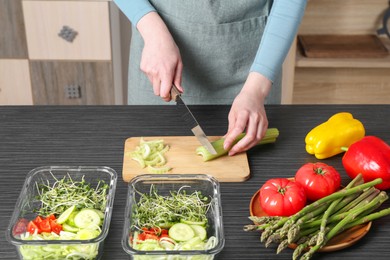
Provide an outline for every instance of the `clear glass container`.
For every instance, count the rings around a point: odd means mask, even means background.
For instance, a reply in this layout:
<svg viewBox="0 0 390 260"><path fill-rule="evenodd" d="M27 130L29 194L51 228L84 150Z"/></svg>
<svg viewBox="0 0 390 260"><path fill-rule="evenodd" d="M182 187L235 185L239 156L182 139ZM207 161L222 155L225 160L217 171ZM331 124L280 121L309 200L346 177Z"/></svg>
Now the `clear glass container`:
<svg viewBox="0 0 390 260"><path fill-rule="evenodd" d="M6 235L9 242L16 246L18 254L20 259L100 259L103 253L104 241L108 233L111 218L117 179L117 173L112 169L108 167L102 167L82 166L76 167L58 166L37 167L28 173L10 221ZM37 184L45 183L51 186L58 180L62 179L66 176L70 177L74 181L80 181L84 178L85 182L90 184L90 188L96 188L99 181L103 181L108 185L108 189L106 197L106 203L103 222L100 234L92 239L74 240L28 240L22 239L20 229L27 230L27 222L34 219L37 215L36 210L41 207L41 201L37 199L38 193Z"/></svg>
<svg viewBox="0 0 390 260"><path fill-rule="evenodd" d="M130 259L143 260L163 260L167 259L182 260L206 260L213 259L215 255L223 249L225 241L223 227L221 202L219 182L211 176L203 174L144 174L136 177L131 180L128 185L128 191L122 240L122 246L125 252L129 253ZM132 245L131 240L138 231L134 224L136 215L136 206L143 194L150 194L151 189L157 190L157 194L165 197L170 196L171 192L176 192L184 188L187 195L196 192L200 192L204 197L208 197L211 205L207 211L207 238L214 237L215 241L214 245L210 248L203 250L180 250L175 249L171 250L137 250Z"/></svg>

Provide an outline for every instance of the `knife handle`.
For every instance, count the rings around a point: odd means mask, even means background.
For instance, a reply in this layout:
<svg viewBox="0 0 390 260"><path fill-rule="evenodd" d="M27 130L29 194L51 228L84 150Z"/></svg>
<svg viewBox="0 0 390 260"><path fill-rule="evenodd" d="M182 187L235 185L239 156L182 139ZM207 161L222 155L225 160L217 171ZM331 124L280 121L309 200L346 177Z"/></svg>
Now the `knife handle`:
<svg viewBox="0 0 390 260"><path fill-rule="evenodd" d="M172 85L171 92L170 92L172 100L176 101L177 96L180 96L181 94L175 85Z"/></svg>

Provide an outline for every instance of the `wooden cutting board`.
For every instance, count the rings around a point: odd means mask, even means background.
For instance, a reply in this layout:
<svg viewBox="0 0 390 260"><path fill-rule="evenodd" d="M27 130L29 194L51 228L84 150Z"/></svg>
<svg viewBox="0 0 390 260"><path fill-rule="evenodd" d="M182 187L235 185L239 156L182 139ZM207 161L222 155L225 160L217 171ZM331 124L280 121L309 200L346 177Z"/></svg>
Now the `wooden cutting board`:
<svg viewBox="0 0 390 260"><path fill-rule="evenodd" d="M195 153L196 148L200 146L200 144L194 136L153 136L151 137L143 137L145 141L159 139L163 139L165 144L170 146L170 150L165 155L167 161L166 165L172 167L172 170L168 173L177 174L208 174L215 177L219 182L242 182L248 179L250 175L250 171L248 161L247 154L245 153L238 154L234 156L223 156L205 163L201 157ZM124 151L122 176L124 181L127 182L138 175L148 173L146 168L142 169L139 164L130 158L129 153L134 150L139 144L141 137L133 137L126 139ZM220 138L217 136L211 136L213 137L208 137L211 142Z"/></svg>
<svg viewBox="0 0 390 260"><path fill-rule="evenodd" d="M388 51L380 39L375 35L299 35L298 38L303 54L307 57L312 58L380 58L388 55Z"/></svg>

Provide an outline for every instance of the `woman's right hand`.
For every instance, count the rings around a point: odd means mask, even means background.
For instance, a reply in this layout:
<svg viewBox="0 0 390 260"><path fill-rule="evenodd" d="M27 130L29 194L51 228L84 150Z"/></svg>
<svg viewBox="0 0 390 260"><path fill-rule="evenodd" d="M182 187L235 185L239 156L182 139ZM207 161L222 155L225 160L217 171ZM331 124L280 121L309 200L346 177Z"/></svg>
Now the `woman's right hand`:
<svg viewBox="0 0 390 260"><path fill-rule="evenodd" d="M144 46L141 59L140 68L148 77L153 87L154 94L161 97L164 100L168 102L171 100L170 91L173 83L183 93L183 89L181 85L183 65L180 52L173 38L165 24L159 15L155 12L150 12L143 17L137 24L137 28L144 40Z"/></svg>

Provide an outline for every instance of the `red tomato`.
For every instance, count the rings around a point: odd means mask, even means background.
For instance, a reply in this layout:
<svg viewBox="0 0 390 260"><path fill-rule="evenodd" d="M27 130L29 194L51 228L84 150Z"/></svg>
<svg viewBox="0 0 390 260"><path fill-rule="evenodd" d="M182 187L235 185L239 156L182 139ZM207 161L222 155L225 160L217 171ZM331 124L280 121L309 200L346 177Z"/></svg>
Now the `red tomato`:
<svg viewBox="0 0 390 260"><path fill-rule="evenodd" d="M161 234L159 237L159 239L164 238L164 237L169 238L169 235L167 234Z"/></svg>
<svg viewBox="0 0 390 260"><path fill-rule="evenodd" d="M269 180L261 187L259 199L260 199L260 204L265 213L266 213L270 216L290 216L298 212L305 206L306 202L306 196L304 188L298 183L289 180L285 178L275 178Z"/></svg>
<svg viewBox="0 0 390 260"><path fill-rule="evenodd" d="M62 225L57 223L57 221L55 220L49 219L50 227L51 227L51 231L57 234L61 233L59 232L62 231Z"/></svg>
<svg viewBox="0 0 390 260"><path fill-rule="evenodd" d="M318 162L316 163L307 163L302 166L296 173L295 177L295 181L299 183L305 188L306 194L308 200L314 201L329 195L333 193L339 189L341 184L341 179L340 175L335 168L324 163Z"/></svg>
<svg viewBox="0 0 390 260"><path fill-rule="evenodd" d="M147 233L142 233L138 234L138 235L137 239L141 241L145 240L146 234Z"/></svg>
<svg viewBox="0 0 390 260"><path fill-rule="evenodd" d="M150 234L146 233L145 238L145 240L151 239L154 240L158 240L158 236L154 234Z"/></svg>
<svg viewBox="0 0 390 260"><path fill-rule="evenodd" d="M48 216L45 218L51 220L56 220L56 218L54 214L52 214Z"/></svg>
<svg viewBox="0 0 390 260"><path fill-rule="evenodd" d="M39 216L38 216L32 221L37 225L42 222L43 219Z"/></svg>
<svg viewBox="0 0 390 260"><path fill-rule="evenodd" d="M34 234L35 232L40 233L40 231L37 225L32 221L30 221L27 226L27 230L30 234Z"/></svg>
<svg viewBox="0 0 390 260"><path fill-rule="evenodd" d="M45 219L41 221L38 225L40 232L45 232L49 233L51 232L51 228L50 223L48 219Z"/></svg>

